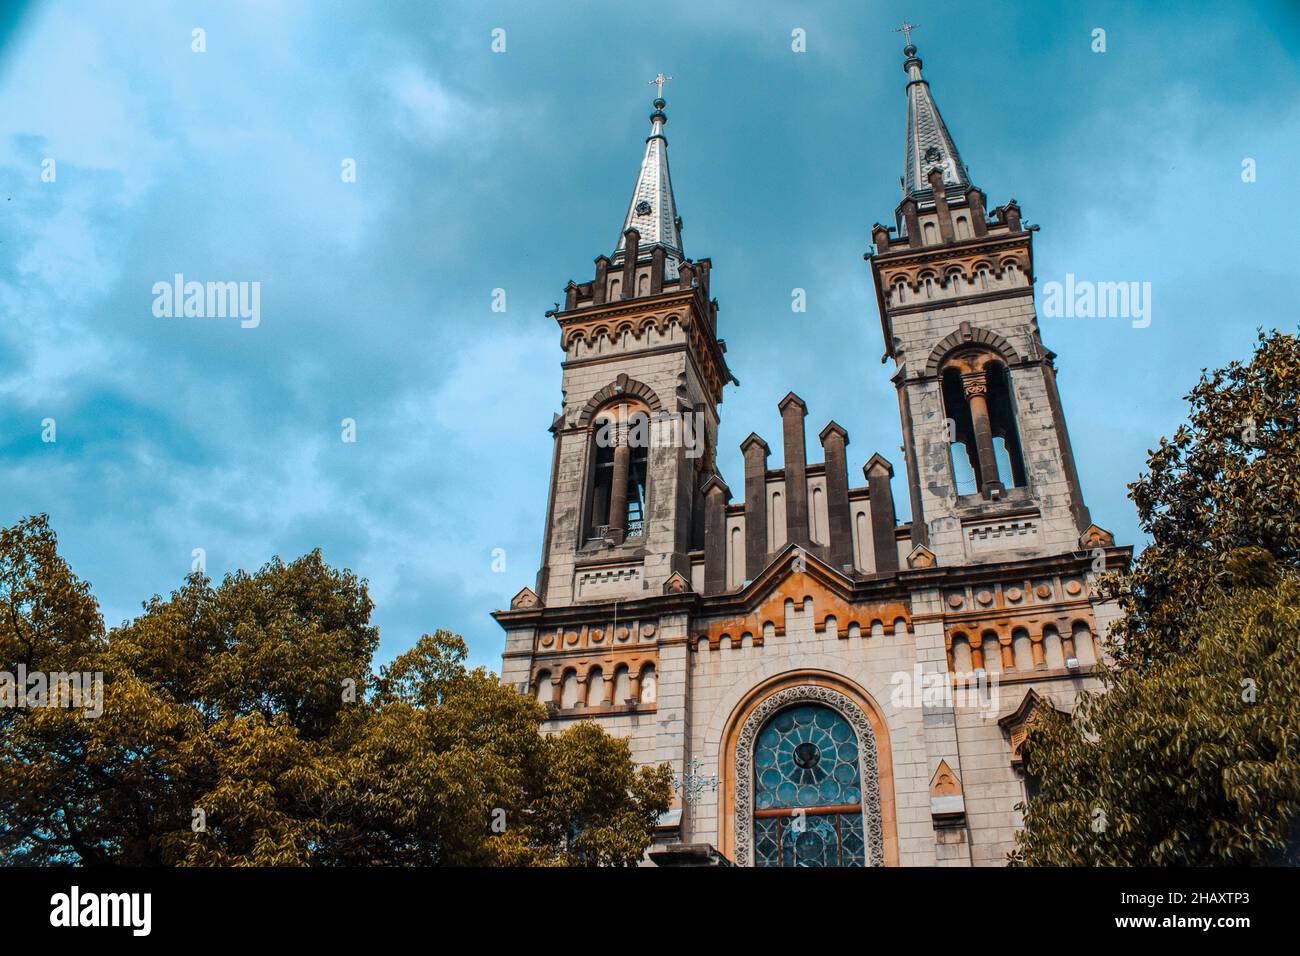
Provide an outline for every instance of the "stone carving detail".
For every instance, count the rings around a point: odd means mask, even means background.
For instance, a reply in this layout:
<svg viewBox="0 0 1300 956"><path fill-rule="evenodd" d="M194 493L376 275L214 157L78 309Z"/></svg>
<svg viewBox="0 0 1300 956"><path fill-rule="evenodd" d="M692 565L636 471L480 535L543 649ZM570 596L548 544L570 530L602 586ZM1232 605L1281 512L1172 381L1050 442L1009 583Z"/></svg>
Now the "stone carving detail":
<svg viewBox="0 0 1300 956"><path fill-rule="evenodd" d="M753 866L753 755L758 733L770 717L786 707L801 703L819 703L834 709L846 719L857 733L862 790L864 834L866 838L868 863L872 866L884 866L884 842L876 742L870 722L860 708L847 696L833 689L815 685L799 685L777 691L759 704L745 721L736 744L735 759L735 830L736 840L735 863L742 866Z"/></svg>
<svg viewBox="0 0 1300 956"><path fill-rule="evenodd" d="M935 555L930 549L923 545L917 545L908 556L907 561L909 567L914 569L921 568L921 569L930 568L936 565L937 559Z"/></svg>
<svg viewBox="0 0 1300 956"><path fill-rule="evenodd" d="M663 584L663 593L668 594L675 594L686 593L691 590L690 584L680 572L674 571Z"/></svg>
<svg viewBox="0 0 1300 956"><path fill-rule="evenodd" d="M1080 537L1080 544L1086 549L1114 547L1114 535L1095 524L1091 524Z"/></svg>
<svg viewBox="0 0 1300 956"><path fill-rule="evenodd" d="M541 602L537 594L530 588L524 586L515 596L512 600L511 605L511 609L535 609L541 606Z"/></svg>

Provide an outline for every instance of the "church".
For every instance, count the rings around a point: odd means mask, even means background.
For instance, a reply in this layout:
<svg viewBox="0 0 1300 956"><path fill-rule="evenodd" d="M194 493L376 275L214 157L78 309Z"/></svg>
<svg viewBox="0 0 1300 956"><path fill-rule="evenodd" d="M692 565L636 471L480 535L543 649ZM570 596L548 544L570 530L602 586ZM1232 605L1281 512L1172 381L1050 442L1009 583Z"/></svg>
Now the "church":
<svg viewBox="0 0 1300 956"><path fill-rule="evenodd" d="M1133 553L1092 521L1078 477L1057 383L1056 356L1043 341L1035 312L1033 234L1014 198L994 207L968 175L908 36L904 54L906 125L902 195L890 225L874 224L866 253L897 398L908 520L897 519L894 462L880 453L850 454L850 435L832 419L814 432L821 452L808 458L808 406L792 391L739 445L745 463L735 492L716 466L720 405L733 377L719 330L711 260L686 256L668 162L662 74L635 187L614 250L597 257L591 279L568 283L554 317L565 356L538 579L493 615L506 633L502 678L545 705L549 733L586 719L627 740L638 764L669 764L677 778L674 808L661 820L649 858L663 865L808 866L983 866L1004 864L1020 822L1016 806L1034 792L1019 753L1029 725L1049 708L1071 713L1078 692L1100 687L1095 673L1116 608L1093 590L1096 572L1126 567ZM865 329L860 347L875 368L874 332Z"/></svg>

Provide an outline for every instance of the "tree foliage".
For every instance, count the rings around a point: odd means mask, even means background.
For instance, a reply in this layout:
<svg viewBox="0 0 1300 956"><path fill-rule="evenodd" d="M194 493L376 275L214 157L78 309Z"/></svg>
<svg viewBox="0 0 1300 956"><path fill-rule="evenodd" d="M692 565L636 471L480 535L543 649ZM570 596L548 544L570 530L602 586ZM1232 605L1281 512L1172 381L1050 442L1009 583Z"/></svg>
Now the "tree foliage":
<svg viewBox="0 0 1300 956"><path fill-rule="evenodd" d="M0 707L0 862L126 865L627 865L641 858L654 822L669 804L671 778L666 768L634 768L627 744L586 723L549 738L538 733L545 711L483 669L468 669L463 639L440 630L373 675L370 661L379 641L365 582L327 565L319 552L229 576L219 585L196 573L167 599L155 596L136 619L106 633L91 592L58 555L54 533L42 516L0 531L0 669L103 674L103 713L95 718L69 707Z"/></svg>
<svg viewBox="0 0 1300 956"><path fill-rule="evenodd" d="M1190 420L1149 454L1149 471L1130 487L1142 526L1152 539L1129 573L1105 582L1124 613L1112 631L1114 659L1102 674L1106 693L1081 697L1072 719L1050 713L1031 730L1026 746L1026 763L1038 783L1011 861L1031 865L1244 865L1300 862L1300 427L1300 338L1277 332L1261 334L1253 358L1204 375L1190 394Z"/></svg>

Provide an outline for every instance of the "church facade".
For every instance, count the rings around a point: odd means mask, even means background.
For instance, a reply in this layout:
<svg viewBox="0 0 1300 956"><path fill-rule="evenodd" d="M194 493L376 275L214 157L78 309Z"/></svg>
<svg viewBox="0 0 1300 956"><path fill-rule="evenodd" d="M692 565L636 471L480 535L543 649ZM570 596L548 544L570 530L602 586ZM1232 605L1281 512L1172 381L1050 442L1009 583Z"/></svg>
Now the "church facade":
<svg viewBox="0 0 1300 956"><path fill-rule="evenodd" d="M695 858L744 866L1001 865L1013 846L1018 804L1033 790L1019 757L1026 729L1047 707L1069 712L1079 691L1099 686L1094 674L1116 608L1094 593L1094 572L1126 565L1132 554L1093 522L1080 487L1057 386L1055 356L1042 341L1035 312L1033 238L1014 199L992 209L964 167L910 43L905 48L907 118L903 194L891 226L874 225L867 254L899 408L909 521L896 518L893 462L878 453L854 457L846 431L831 419L815 434L822 452L808 460L808 407L792 392L778 404L780 467L772 467L772 446L755 432L740 442L745 470L736 493L718 471L719 407L731 375L719 330L711 260L686 258L668 164L662 77L641 167L615 250L597 258L591 280L567 285L563 305L554 312L564 352L541 568L535 582L494 615L506 632L502 678L547 706L549 732L589 719L628 741L638 763L671 765L678 781L675 807L661 822L656 860Z"/></svg>

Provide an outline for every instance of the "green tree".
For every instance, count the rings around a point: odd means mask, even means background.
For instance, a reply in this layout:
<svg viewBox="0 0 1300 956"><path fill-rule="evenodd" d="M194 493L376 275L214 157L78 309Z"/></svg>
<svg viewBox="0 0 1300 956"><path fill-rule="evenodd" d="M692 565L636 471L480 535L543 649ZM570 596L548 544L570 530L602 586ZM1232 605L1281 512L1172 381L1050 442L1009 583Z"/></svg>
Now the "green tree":
<svg viewBox="0 0 1300 956"><path fill-rule="evenodd" d="M328 566L318 552L227 577L219 586L195 574L166 600L155 596L136 619L105 634L94 599L57 553L55 537L43 516L0 531L0 668L100 672L104 679L103 715L90 719L69 708L0 708L0 860L11 863L81 863L101 865L467 865L628 864L640 857L671 793L666 769L635 769L626 745L588 724L549 738L538 733L545 711L482 669L468 670L464 641L444 630L427 637L374 676L370 661L379 639L365 582Z"/></svg>
<svg viewBox="0 0 1300 956"><path fill-rule="evenodd" d="M1026 745L1027 766L1039 783L1011 862L1032 865L1239 865L1300 863L1300 582L1300 341L1293 334L1261 333L1253 359L1204 374L1189 396L1190 420L1149 455L1149 471L1130 487L1142 526L1152 540L1129 572L1102 582L1119 601L1123 615L1112 632L1114 661L1103 673L1106 693L1082 696L1071 719L1052 713L1033 728Z"/></svg>

